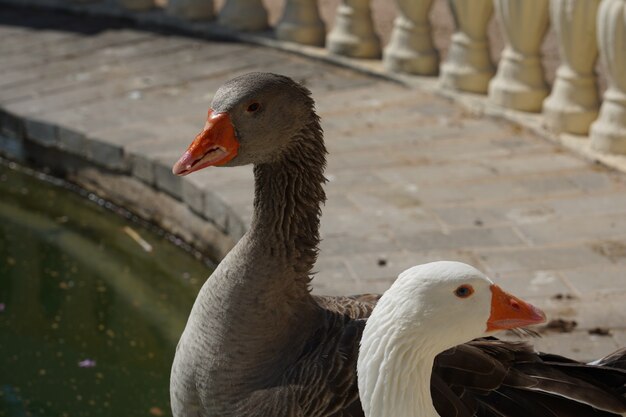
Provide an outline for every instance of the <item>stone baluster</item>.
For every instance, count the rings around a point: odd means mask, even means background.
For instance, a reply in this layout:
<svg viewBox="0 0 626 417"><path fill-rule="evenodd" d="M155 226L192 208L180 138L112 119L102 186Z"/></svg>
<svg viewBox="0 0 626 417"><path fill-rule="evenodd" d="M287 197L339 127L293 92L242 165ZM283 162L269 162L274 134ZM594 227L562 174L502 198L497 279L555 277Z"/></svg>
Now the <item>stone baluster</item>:
<svg viewBox="0 0 626 417"><path fill-rule="evenodd" d="M395 19L390 41L384 52L384 63L386 68L392 71L424 75L437 75L439 67L439 55L434 46L431 33L431 27L428 16L434 0L395 0L398 7L398 15Z"/></svg>
<svg viewBox="0 0 626 417"><path fill-rule="evenodd" d="M118 4L122 7L129 10L138 11L143 11L151 9L155 7L155 3L154 0L117 0Z"/></svg>
<svg viewBox="0 0 626 417"><path fill-rule="evenodd" d="M317 0L287 0L285 6L282 17L275 28L276 32L276 37L281 40L316 46L323 46L325 41L326 32L325 25L320 17L317 2Z"/></svg>
<svg viewBox="0 0 626 417"><path fill-rule="evenodd" d="M548 6L549 0L494 0L496 16L505 40L505 45L496 74L489 84L488 92L489 98L492 102L501 106L523 111L536 112L541 111L542 103L549 91L545 81L540 56L540 47L548 27Z"/></svg>
<svg viewBox="0 0 626 417"><path fill-rule="evenodd" d="M327 47L330 52L341 55L344 55L356 58L380 58L381 52L380 38L375 32L371 13L370 0L342 0L337 9L335 23L334 27L327 37Z"/></svg>
<svg viewBox="0 0 626 417"><path fill-rule="evenodd" d="M440 80L441 87L483 94L487 92L489 82L495 71L490 55L487 34L487 25L493 13L493 0L448 0L455 23L455 31L451 38L451 42L446 61L441 67L441 75Z"/></svg>
<svg viewBox="0 0 626 417"><path fill-rule="evenodd" d="M167 3L166 12L170 15L182 18L183 19L195 20L212 19L214 16L214 7L213 0L169 0Z"/></svg>
<svg viewBox="0 0 626 417"><path fill-rule="evenodd" d="M236 30L245 31L256 31L268 28L268 14L261 0L227 0L218 15L218 22L222 25Z"/></svg>
<svg viewBox="0 0 626 417"><path fill-rule="evenodd" d="M603 0L600 4L597 19L597 35L602 65L606 68L608 87L603 96L603 100L600 110L599 117L592 125L590 131L591 144L594 149L607 152L626 154L626 0Z"/></svg>
<svg viewBox="0 0 626 417"><path fill-rule="evenodd" d="M599 101L597 89L597 81L594 69L597 56L596 31L596 17L599 0L552 0L550 4L550 18L558 39L561 63L556 72L556 76L550 96L543 102L543 112L548 126L553 130L559 132L563 131L578 134L587 134L590 125L596 118L598 113Z"/></svg>

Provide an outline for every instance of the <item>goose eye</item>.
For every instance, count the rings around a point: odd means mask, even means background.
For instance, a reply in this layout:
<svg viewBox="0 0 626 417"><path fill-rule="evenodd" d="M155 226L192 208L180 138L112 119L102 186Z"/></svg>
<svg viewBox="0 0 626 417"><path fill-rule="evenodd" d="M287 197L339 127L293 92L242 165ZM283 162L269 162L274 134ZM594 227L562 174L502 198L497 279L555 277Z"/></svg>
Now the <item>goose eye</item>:
<svg viewBox="0 0 626 417"><path fill-rule="evenodd" d="M258 111L260 107L260 104L257 102L253 102L247 107L247 111L252 113Z"/></svg>
<svg viewBox="0 0 626 417"><path fill-rule="evenodd" d="M458 287L454 292L455 295L460 298L466 298L470 296L474 293L474 288L470 285L465 284Z"/></svg>

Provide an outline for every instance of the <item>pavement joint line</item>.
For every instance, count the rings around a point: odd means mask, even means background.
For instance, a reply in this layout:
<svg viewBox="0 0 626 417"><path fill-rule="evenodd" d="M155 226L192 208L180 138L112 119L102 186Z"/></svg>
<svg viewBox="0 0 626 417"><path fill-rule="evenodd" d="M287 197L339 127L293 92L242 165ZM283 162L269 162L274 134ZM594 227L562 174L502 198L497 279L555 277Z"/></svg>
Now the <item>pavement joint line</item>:
<svg viewBox="0 0 626 417"><path fill-rule="evenodd" d="M518 225L514 225L516 226L512 226L512 229L515 234L529 247L534 247L536 246L534 242L528 237L519 229Z"/></svg>

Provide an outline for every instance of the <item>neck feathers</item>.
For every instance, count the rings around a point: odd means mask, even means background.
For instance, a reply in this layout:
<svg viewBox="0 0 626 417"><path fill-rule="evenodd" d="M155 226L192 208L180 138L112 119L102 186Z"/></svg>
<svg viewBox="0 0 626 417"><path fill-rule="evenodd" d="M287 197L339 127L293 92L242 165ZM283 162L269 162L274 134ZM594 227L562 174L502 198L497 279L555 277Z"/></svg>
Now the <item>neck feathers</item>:
<svg viewBox="0 0 626 417"><path fill-rule="evenodd" d="M434 359L437 353L418 330L407 329L404 324L396 321L384 323L385 318L376 317L376 323L370 323L371 316L362 337L358 360L358 384L365 417L439 417L433 405L430 389L430 383Z"/></svg>
<svg viewBox="0 0 626 417"><path fill-rule="evenodd" d="M293 137L280 160L270 163L256 165L254 169L256 183L254 205L255 212L252 224L252 230L263 234L265 248L272 257L285 257L286 264L297 273L308 288L309 274L317 258L319 240L319 220L321 213L321 207L326 197L322 186L326 180L323 174L326 162L326 153L319 118L313 113L312 121Z"/></svg>

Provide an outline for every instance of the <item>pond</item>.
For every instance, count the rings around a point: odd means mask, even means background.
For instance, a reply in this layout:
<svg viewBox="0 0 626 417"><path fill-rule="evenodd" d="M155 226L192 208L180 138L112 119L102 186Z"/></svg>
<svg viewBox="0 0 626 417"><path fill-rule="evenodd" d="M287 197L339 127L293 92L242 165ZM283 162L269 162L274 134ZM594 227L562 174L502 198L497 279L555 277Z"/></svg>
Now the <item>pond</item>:
<svg viewBox="0 0 626 417"><path fill-rule="evenodd" d="M125 218L112 212L112 205L89 193L72 191L60 181L21 169L0 160L0 416L15 417L29 416L52 417L95 416L169 416L170 412L168 388L170 368L176 344L199 288L211 271L209 264L174 244L171 236L133 220L127 212Z"/></svg>

